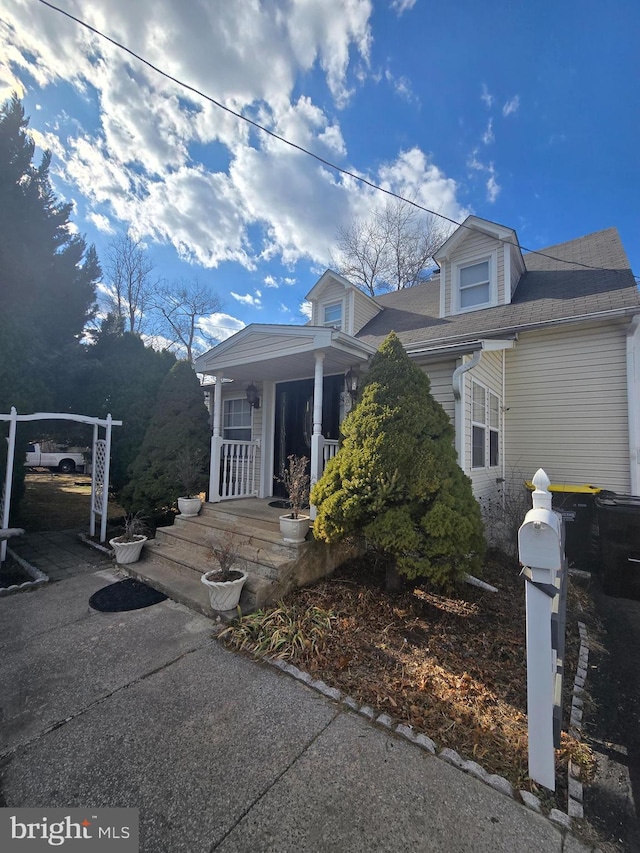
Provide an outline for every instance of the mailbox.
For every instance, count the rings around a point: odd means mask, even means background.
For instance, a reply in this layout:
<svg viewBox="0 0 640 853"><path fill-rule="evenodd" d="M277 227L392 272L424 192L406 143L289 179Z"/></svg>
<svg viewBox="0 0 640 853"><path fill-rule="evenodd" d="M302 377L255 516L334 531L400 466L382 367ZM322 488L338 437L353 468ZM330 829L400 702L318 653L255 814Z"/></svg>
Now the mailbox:
<svg viewBox="0 0 640 853"><path fill-rule="evenodd" d="M531 568L559 571L563 565L562 546L562 533L561 518L559 514L549 509L539 507L531 510L526 514L524 521L518 532L519 558L522 564Z"/></svg>

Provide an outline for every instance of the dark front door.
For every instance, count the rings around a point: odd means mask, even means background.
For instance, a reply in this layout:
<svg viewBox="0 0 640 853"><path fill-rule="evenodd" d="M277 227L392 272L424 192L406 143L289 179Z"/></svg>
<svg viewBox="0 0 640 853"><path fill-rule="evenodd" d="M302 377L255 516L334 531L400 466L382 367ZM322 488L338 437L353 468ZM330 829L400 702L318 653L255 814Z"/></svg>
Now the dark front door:
<svg viewBox="0 0 640 853"><path fill-rule="evenodd" d="M276 390L274 473L274 495L285 496L285 492L279 478L281 477L290 455L305 456L310 460L311 452L311 438L313 431L313 391L314 383L312 378L277 384ZM342 389L343 375L324 377L323 390L323 433L325 437L337 439L339 434L340 393Z"/></svg>

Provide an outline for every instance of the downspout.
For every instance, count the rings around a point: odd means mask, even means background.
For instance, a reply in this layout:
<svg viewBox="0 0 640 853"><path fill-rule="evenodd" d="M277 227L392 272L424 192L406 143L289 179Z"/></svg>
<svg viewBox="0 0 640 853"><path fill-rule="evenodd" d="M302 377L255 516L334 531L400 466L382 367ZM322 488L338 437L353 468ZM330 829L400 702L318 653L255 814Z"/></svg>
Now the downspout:
<svg viewBox="0 0 640 853"><path fill-rule="evenodd" d="M470 361L464 362L454 370L452 381L455 405L454 412L455 442L459 466L466 473L465 442L465 415L464 374L476 367L480 362L482 354L482 349L475 351Z"/></svg>
<svg viewBox="0 0 640 853"><path fill-rule="evenodd" d="M501 421L501 431L500 436L502 445L499 449L500 454L502 486L501 492L502 496L502 507L504 512L506 499L506 491L505 487L506 477L506 413L507 409L506 404L506 350L502 350L502 384L501 407L500 413Z"/></svg>
<svg viewBox="0 0 640 853"><path fill-rule="evenodd" d="M640 496L640 313L633 316L627 331L626 340L627 370L627 390L630 469L631 494Z"/></svg>

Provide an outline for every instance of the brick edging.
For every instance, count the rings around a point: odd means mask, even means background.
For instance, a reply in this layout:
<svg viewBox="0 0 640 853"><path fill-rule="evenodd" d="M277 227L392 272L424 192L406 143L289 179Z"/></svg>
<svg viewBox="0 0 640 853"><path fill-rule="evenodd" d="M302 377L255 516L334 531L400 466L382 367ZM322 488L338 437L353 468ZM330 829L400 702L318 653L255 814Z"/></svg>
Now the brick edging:
<svg viewBox="0 0 640 853"><path fill-rule="evenodd" d="M7 587L0 587L0 597L4 597L18 593L29 591L40 587L49 582L49 576L25 560L9 547L7 551L11 556L24 570L32 579L31 581L26 581L20 584L13 584Z"/></svg>

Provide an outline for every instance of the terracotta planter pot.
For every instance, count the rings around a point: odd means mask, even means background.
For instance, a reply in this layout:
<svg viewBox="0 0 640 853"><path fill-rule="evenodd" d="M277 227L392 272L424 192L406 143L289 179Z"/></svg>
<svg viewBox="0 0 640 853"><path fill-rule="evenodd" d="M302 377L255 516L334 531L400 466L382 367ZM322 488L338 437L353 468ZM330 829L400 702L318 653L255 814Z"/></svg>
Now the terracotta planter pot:
<svg viewBox="0 0 640 853"><path fill-rule="evenodd" d="M295 518L290 514L279 516L280 530L283 536L284 542L295 543L300 543L304 541L309 530L310 524L310 517L301 515Z"/></svg>
<svg viewBox="0 0 640 853"><path fill-rule="evenodd" d="M108 541L114 551L117 564L128 564L136 562L140 557L143 546L148 537L141 535L136 535L132 541L126 542L118 541L118 537Z"/></svg>
<svg viewBox="0 0 640 853"><path fill-rule="evenodd" d="M218 570L204 573L201 577L201 581L208 589L211 606L213 610L220 611L231 610L236 608L238 604L243 586L247 579L248 575L246 572L241 572L242 577L231 581L220 581L210 580L211 576L218 574Z"/></svg>
<svg viewBox="0 0 640 853"><path fill-rule="evenodd" d="M202 500L198 497L191 498L183 497L178 497L178 507L181 515L185 517L194 517L198 515L202 506Z"/></svg>

